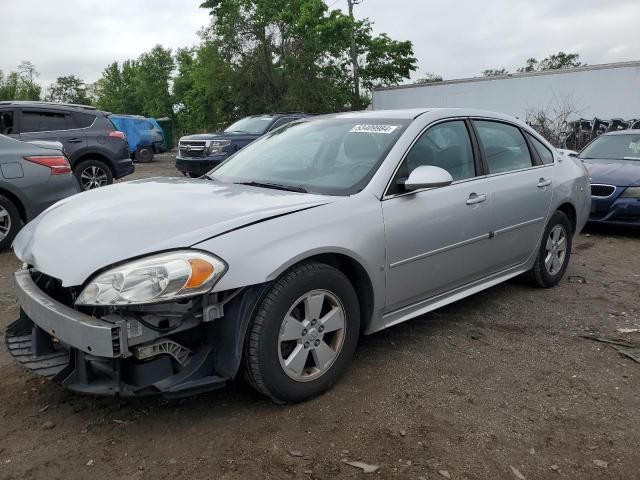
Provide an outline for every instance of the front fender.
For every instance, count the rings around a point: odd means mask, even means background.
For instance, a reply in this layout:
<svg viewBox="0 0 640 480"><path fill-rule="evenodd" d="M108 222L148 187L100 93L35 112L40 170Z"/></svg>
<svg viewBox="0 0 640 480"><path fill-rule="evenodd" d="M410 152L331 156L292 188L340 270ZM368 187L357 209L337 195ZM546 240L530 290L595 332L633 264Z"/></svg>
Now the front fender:
<svg viewBox="0 0 640 480"><path fill-rule="evenodd" d="M213 291L222 291L270 282L296 263L320 254L340 254L351 258L361 265L369 277L374 295L374 312L383 308L385 281L385 254L384 227L379 201L369 194L360 196L346 197L329 204L297 212L241 228L193 246L208 251L222 258L230 267Z"/></svg>

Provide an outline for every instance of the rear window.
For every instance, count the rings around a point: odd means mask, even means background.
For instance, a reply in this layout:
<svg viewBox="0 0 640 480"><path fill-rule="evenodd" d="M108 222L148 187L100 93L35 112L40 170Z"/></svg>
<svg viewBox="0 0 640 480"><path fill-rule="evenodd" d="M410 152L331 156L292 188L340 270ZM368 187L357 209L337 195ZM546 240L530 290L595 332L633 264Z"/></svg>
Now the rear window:
<svg viewBox="0 0 640 480"><path fill-rule="evenodd" d="M69 128L67 121L67 115L63 113L43 111L27 111L22 112L20 127L21 133L51 131L64 130Z"/></svg>
<svg viewBox="0 0 640 480"><path fill-rule="evenodd" d="M540 158L544 164L552 164L554 161L553 153L541 142L534 137L529 134L529 138Z"/></svg>

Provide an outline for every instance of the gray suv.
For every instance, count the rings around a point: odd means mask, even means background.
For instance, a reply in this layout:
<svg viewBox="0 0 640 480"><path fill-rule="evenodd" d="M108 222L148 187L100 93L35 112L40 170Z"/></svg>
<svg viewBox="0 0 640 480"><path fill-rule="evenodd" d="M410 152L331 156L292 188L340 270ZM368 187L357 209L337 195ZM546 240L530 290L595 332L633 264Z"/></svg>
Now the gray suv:
<svg viewBox="0 0 640 480"><path fill-rule="evenodd" d="M135 172L135 166L130 158L128 145L125 134L117 130L109 118L110 114L99 111L92 107L80 105L36 102L2 101L0 105L0 133L24 141L40 140L60 142L69 159L73 171L83 190L87 190L110 184L115 180Z"/></svg>

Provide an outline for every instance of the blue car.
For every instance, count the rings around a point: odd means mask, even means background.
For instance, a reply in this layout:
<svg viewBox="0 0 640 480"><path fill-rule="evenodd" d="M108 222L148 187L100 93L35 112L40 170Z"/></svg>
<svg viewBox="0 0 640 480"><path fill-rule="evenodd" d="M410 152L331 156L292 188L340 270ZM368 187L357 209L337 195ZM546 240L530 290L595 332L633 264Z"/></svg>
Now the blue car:
<svg viewBox="0 0 640 480"><path fill-rule="evenodd" d="M126 134L129 146L131 156L136 162L143 163L147 163L153 161L154 147L154 135L152 131L153 127L152 123L144 117L136 115L121 115L113 114L110 118L119 130Z"/></svg>
<svg viewBox="0 0 640 480"><path fill-rule="evenodd" d="M583 149L578 156L589 170L591 182L592 205L589 219L589 223L628 226L640 226L640 130L623 130L612 132L599 136Z"/></svg>

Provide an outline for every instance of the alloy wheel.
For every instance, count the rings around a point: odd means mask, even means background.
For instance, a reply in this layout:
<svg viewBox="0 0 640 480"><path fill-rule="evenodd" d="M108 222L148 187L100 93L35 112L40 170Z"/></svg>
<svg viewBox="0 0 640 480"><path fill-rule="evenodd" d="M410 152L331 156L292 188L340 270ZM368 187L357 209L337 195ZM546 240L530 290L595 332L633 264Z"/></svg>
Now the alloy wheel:
<svg viewBox="0 0 640 480"><path fill-rule="evenodd" d="M101 187L107 185L108 181L108 176L104 169L100 167L92 165L87 167L83 169L80 175L80 182L83 190L88 190Z"/></svg>
<svg viewBox="0 0 640 480"><path fill-rule="evenodd" d="M563 267L567 251L567 234L565 228L561 225L555 225L550 232L546 242L545 261L544 261L547 272L551 275L556 275Z"/></svg>
<svg viewBox="0 0 640 480"><path fill-rule="evenodd" d="M9 214L8 210L1 206L0 207L0 241L7 237L12 227L11 218Z"/></svg>
<svg viewBox="0 0 640 480"><path fill-rule="evenodd" d="M344 341L346 329L346 316L344 307L338 298L332 293L326 290L314 290L297 299L290 308L283 320L279 336L278 353L281 367L286 374L295 381L304 382L315 380L328 371L340 354Z"/></svg>

